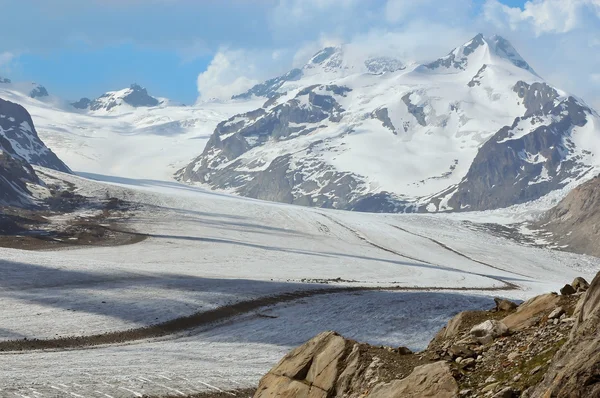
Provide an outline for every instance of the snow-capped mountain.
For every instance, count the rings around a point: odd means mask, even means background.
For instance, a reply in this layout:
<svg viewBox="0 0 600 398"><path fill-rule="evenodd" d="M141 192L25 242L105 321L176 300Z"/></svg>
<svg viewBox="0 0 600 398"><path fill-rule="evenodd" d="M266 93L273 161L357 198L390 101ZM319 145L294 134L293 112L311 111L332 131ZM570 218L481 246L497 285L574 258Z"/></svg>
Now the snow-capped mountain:
<svg viewBox="0 0 600 398"><path fill-rule="evenodd" d="M17 83L13 83L10 79L6 78L0 77L0 88L12 90L20 92L32 98L42 99L50 96L47 89L43 86L34 82Z"/></svg>
<svg viewBox="0 0 600 398"><path fill-rule="evenodd" d="M104 111L106 112L117 109L127 111L133 108L146 107L155 107L167 101L153 97L149 95L147 89L137 84L132 84L129 88L121 90L108 92L93 100L87 98L83 98L78 101L70 104L77 109L84 110L88 109L91 111Z"/></svg>
<svg viewBox="0 0 600 398"><path fill-rule="evenodd" d="M176 175L182 180L200 183L255 198L307 205L367 211L435 211L495 209L536 199L556 189L579 184L600 168L600 117L582 101L546 83L506 40L498 36L478 36L433 62L419 65L408 65L392 58L366 59L362 63L348 62L342 47L330 47L319 52L303 67L254 87L236 98L264 97L266 101L260 108L233 117L218 125L201 155Z"/></svg>
<svg viewBox="0 0 600 398"><path fill-rule="evenodd" d="M39 181L31 165L38 165L65 172L70 172L69 168L39 139L30 115L25 108L14 103L0 99L0 204L21 205L31 204L30 189L33 183L38 185Z"/></svg>
<svg viewBox="0 0 600 398"><path fill-rule="evenodd" d="M282 93L312 84L320 84L332 80L358 73L382 74L388 72L394 72L408 68L402 61L396 58L387 56L376 56L357 59L355 55L344 46L327 47L317 53L301 68L296 68L281 76L266 81L253 87L245 93L234 95L231 99L248 99L254 97L261 97L272 98Z"/></svg>

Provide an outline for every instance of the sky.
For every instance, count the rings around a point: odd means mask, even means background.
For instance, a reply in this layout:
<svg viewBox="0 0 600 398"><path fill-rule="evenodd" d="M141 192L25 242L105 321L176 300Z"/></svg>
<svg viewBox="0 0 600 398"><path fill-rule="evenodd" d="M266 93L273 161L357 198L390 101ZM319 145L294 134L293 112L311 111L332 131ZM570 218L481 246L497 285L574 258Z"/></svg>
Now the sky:
<svg viewBox="0 0 600 398"><path fill-rule="evenodd" d="M35 81L47 87L50 93L71 100L87 97L94 98L107 91L121 89L135 82L148 88L151 94L187 104L214 98L225 99L250 87L254 84L303 64L317 51L326 45L347 43L360 51L384 53L409 61L424 62L442 56L479 33L501 35L508 39L543 78L560 88L581 97L600 110L600 0L226 0L0 0L3 17L0 26L0 75L16 81Z"/></svg>

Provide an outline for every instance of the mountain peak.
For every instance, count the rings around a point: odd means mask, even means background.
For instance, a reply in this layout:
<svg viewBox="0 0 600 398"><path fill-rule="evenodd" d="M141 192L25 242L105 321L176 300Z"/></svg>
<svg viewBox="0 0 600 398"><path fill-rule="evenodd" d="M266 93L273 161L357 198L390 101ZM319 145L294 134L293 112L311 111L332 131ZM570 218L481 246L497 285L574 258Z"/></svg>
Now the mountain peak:
<svg viewBox="0 0 600 398"><path fill-rule="evenodd" d="M318 52L309 60L308 64L312 64L314 65L318 64L322 64L329 60L336 55L340 54L342 52L342 48L339 46L330 46L324 48Z"/></svg>
<svg viewBox="0 0 600 398"><path fill-rule="evenodd" d="M476 67L481 67L480 63L494 63L494 58L507 61L519 68L524 69L536 75L536 73L514 48L509 41L498 35L494 35L490 37L485 36L479 32L474 38L450 52L447 56L441 58L424 66L429 69L441 69L439 68L466 70L470 63L476 62ZM475 53L480 54L478 59L473 58ZM479 52L480 49L484 49L483 51Z"/></svg>
<svg viewBox="0 0 600 398"><path fill-rule="evenodd" d="M136 83L132 83L129 88L117 91L108 92L93 101L87 98L83 98L78 101L70 104L77 109L89 109L93 111L102 110L108 111L118 106L125 104L135 108L140 107L152 107L157 106L162 102L155 98L149 95L147 89Z"/></svg>
<svg viewBox="0 0 600 398"><path fill-rule="evenodd" d="M336 70L341 68L343 64L343 50L341 46L329 46L331 47L326 47L315 54L308 62L303 69L310 69L320 67L327 71Z"/></svg>

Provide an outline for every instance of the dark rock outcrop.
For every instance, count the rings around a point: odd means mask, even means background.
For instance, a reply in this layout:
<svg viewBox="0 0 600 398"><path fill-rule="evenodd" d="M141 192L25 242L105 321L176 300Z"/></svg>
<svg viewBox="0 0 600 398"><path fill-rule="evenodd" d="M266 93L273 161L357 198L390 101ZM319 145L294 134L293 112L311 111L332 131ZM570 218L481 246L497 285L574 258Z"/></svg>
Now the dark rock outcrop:
<svg viewBox="0 0 600 398"><path fill-rule="evenodd" d="M34 88L29 92L29 96L32 98L40 98L46 97L50 96L46 88L40 85L34 84Z"/></svg>
<svg viewBox="0 0 600 398"><path fill-rule="evenodd" d="M85 98L82 98L78 101L74 102L70 104L71 106L77 109L81 109L81 110L89 108L92 102L89 98L83 97Z"/></svg>

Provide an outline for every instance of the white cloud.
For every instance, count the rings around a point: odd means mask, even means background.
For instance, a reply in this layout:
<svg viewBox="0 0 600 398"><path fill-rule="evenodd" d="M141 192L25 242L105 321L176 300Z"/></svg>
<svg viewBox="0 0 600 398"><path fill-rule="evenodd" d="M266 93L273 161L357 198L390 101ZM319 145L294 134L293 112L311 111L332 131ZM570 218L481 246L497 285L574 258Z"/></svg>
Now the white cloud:
<svg viewBox="0 0 600 398"><path fill-rule="evenodd" d="M598 106L598 85L591 83L600 69L600 57L596 57L600 44L600 0L535 0L526 2L522 8L505 6L502 0L486 0L484 4L474 0L412 0L381 0L368 2L355 0L280 0L271 11L270 23L273 39L260 50L242 50L219 52L211 65L199 78L199 89L202 98L216 97L223 98L242 91L255 82L276 76L294 67L302 66L312 55L326 46L347 43L347 52L357 58L384 54L398 57L405 61L425 62L442 56L480 32L487 34L499 34L506 37L543 78L560 88L584 98L591 105Z"/></svg>
<svg viewBox="0 0 600 398"><path fill-rule="evenodd" d="M598 106L598 85L591 84L600 67L600 57L596 56L600 42L600 0L537 0L525 2L523 8L509 7L496 0L487 0L482 11L482 19L490 24L500 33L517 43L522 50L522 54L545 79L558 87L583 98L592 106Z"/></svg>
<svg viewBox="0 0 600 398"><path fill-rule="evenodd" d="M470 14L474 5L473 0L421 0L417 1L413 0L387 0L385 7L385 18L388 22L393 23L403 22L415 18L421 19L425 18L431 21L436 20L444 20L450 25L458 19L462 20Z"/></svg>
<svg viewBox="0 0 600 398"><path fill-rule="evenodd" d="M216 54L206 70L198 76L197 82L200 100L219 99L223 100L228 99L233 95L240 93L252 87L252 86L259 82L246 76L248 73L252 74L254 69L246 52L242 50L232 50L222 49Z"/></svg>
<svg viewBox="0 0 600 398"><path fill-rule="evenodd" d="M0 52L0 67L3 67L9 64L14 60L15 56L13 53L9 52Z"/></svg>
<svg viewBox="0 0 600 398"><path fill-rule="evenodd" d="M10 73L14 62L16 58L15 54L11 52L0 52L0 72L6 73Z"/></svg>
<svg viewBox="0 0 600 398"><path fill-rule="evenodd" d="M526 2L523 8L506 6L497 0L487 0L484 6L484 14L485 18L499 26L508 26L514 31L527 24L538 36L547 33L566 33L576 29L584 29L591 20L600 18L600 0L536 0Z"/></svg>
<svg viewBox="0 0 600 398"><path fill-rule="evenodd" d="M223 100L230 99L232 95L243 93L258 83L289 70L292 66L291 60L293 53L287 50L271 49L267 50L255 49L238 49L222 48L215 55L206 70L198 75L197 82L199 96L198 100L203 101L212 99Z"/></svg>

